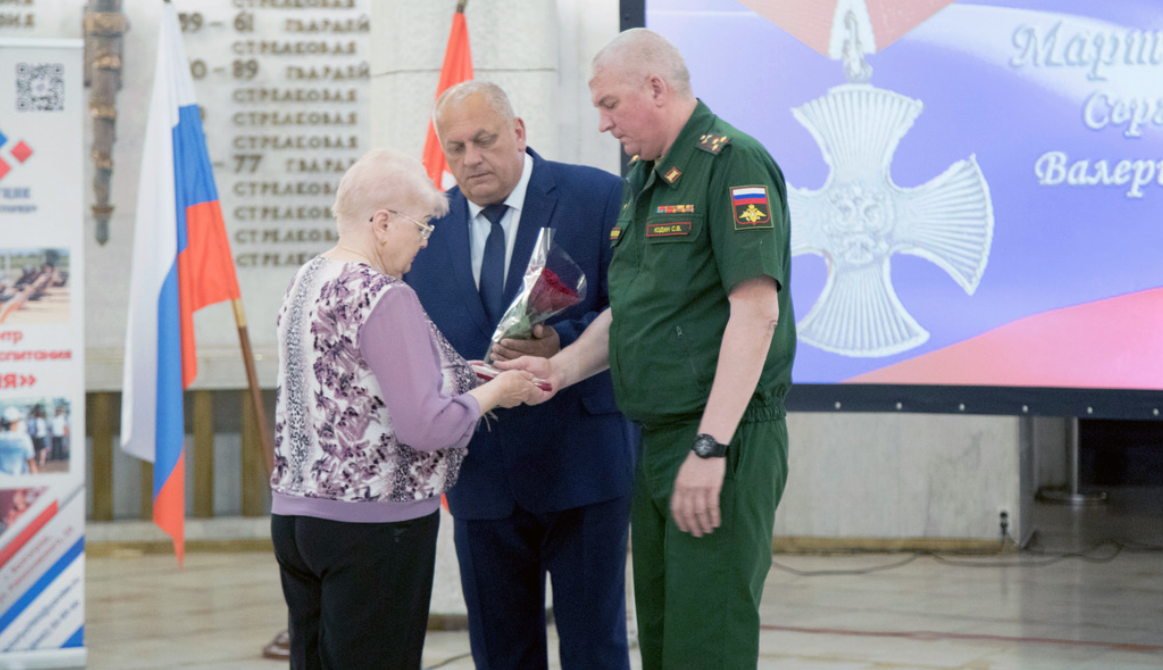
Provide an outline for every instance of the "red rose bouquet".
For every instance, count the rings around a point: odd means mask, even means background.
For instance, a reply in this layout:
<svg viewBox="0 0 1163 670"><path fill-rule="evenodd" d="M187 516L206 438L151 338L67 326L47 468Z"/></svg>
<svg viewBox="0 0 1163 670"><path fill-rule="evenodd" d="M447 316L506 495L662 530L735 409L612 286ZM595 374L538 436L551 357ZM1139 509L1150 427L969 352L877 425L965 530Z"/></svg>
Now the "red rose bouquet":
<svg viewBox="0 0 1163 670"><path fill-rule="evenodd" d="M524 276L522 289L502 317L490 342L494 345L503 339L531 339L534 326L542 323L583 300L586 294L586 284L585 275L564 250L553 244L553 228L541 228ZM491 363L491 349L484 362Z"/></svg>

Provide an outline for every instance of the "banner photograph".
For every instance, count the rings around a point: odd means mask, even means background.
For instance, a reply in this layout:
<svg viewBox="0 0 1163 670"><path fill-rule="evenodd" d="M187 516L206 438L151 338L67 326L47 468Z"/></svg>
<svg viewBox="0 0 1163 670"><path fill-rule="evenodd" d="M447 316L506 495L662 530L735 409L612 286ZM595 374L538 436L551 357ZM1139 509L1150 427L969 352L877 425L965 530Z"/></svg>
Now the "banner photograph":
<svg viewBox="0 0 1163 670"><path fill-rule="evenodd" d="M14 325L32 323L60 323L69 321L69 255L67 249L0 249L0 324Z"/></svg>
<svg viewBox="0 0 1163 670"><path fill-rule="evenodd" d="M688 56L693 86L718 113L769 147L787 177L792 224L793 286L799 341L793 379L800 384L838 383L1150 390L1163 388L1163 230L1159 215L1163 189L1163 98L1157 85L1163 54L1163 7L1146 0L1099 4L1082 0L936 1L893 2L866 0L808 3L778 0L647 0L646 25L667 35ZM747 49L722 49L725 37Z"/></svg>
<svg viewBox="0 0 1163 670"><path fill-rule="evenodd" d="M71 408L68 398L34 397L0 398L0 475L42 474L68 472L72 432L71 427Z"/></svg>

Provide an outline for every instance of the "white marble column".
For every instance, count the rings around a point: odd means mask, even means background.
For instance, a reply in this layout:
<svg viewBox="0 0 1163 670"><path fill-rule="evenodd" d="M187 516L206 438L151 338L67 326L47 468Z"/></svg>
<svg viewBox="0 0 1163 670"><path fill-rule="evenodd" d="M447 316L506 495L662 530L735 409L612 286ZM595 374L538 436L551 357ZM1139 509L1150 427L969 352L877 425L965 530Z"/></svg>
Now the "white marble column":
<svg viewBox="0 0 1163 670"><path fill-rule="evenodd" d="M372 57L372 140L375 145L390 146L417 156L421 155L456 4L455 0L416 2L408 0L387 0L374 3L372 19L373 42ZM555 155L558 147L556 128L557 97L553 94L558 79L557 22L554 4L540 0L470 0L465 12L476 79L494 81L507 91L517 114L525 120L531 145L544 154Z"/></svg>
<svg viewBox="0 0 1163 670"><path fill-rule="evenodd" d="M598 133L598 116L588 97L589 60L618 30L618 0L470 0L465 11L476 79L496 82L508 92L516 113L525 120L530 145L546 158L596 166L618 173L620 145L613 138ZM418 156L422 151L456 1L438 0L421 3L404 0L375 1L372 16L372 145L393 147Z"/></svg>

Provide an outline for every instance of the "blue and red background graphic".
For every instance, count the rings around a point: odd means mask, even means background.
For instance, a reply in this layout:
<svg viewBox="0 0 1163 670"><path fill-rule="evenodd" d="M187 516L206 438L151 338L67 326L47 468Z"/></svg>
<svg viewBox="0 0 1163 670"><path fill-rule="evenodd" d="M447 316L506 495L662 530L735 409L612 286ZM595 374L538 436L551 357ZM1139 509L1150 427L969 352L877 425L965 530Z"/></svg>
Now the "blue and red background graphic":
<svg viewBox="0 0 1163 670"><path fill-rule="evenodd" d="M1128 134L1129 124L1118 124L1115 104L1163 105L1163 91L1139 83L1158 79L1159 65L1129 65L1125 54L1101 56L1112 64L1081 62L1100 36L1109 49L1113 40L1146 34L1147 50L1163 58L1163 43L1152 42L1163 28L1163 4L1143 0L1099 4L1085 0L957 0L866 58L872 69L871 84L921 101L925 108L898 145L889 170L894 183L905 188L923 185L957 161L974 155L989 186L994 215L993 240L986 269L974 294L969 296L942 270L923 258L897 254L891 259L891 281L903 306L931 335L922 345L890 356L861 358L833 353L800 342L793 377L797 383L931 384L1102 389L1163 389L1163 183L1157 175L1132 195L1132 183L1114 176L1121 161L1153 162L1163 174L1163 112ZM672 39L686 58L695 92L719 115L765 144L781 166L789 185L814 190L824 186L830 170L810 132L793 118L791 110L826 94L831 87L846 83L843 64L822 54L827 40L810 45L744 5L779 4L779 0L648 0L645 24ZM798 318L806 315L825 285L828 268L823 258L804 254L793 259L792 290ZM1066 171L1082 160L1091 184L1043 183L1036 166L1050 151L1064 154ZM1040 38L1038 58L1020 48L1032 28ZM1098 93L1111 103L1104 109L1093 107L1087 125L1086 102Z"/></svg>

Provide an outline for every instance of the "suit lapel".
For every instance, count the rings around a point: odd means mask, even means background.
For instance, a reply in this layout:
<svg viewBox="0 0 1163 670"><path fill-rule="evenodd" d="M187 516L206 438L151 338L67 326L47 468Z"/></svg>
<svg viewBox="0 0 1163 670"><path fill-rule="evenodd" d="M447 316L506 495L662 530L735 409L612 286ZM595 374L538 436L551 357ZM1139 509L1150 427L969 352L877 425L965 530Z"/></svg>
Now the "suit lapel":
<svg viewBox="0 0 1163 670"><path fill-rule="evenodd" d="M450 210L445 223L449 228L447 234L439 236L451 261L448 265L452 270L457 299L466 307L471 319L487 337L491 337L493 329L488 321L472 271L467 201L458 188L449 193Z"/></svg>
<svg viewBox="0 0 1163 670"><path fill-rule="evenodd" d="M505 285L504 298L506 306L511 303L523 286L524 275L541 228L551 226L553 213L557 202L555 183L548 167L540 156L531 149L526 149L535 161L526 194Z"/></svg>

